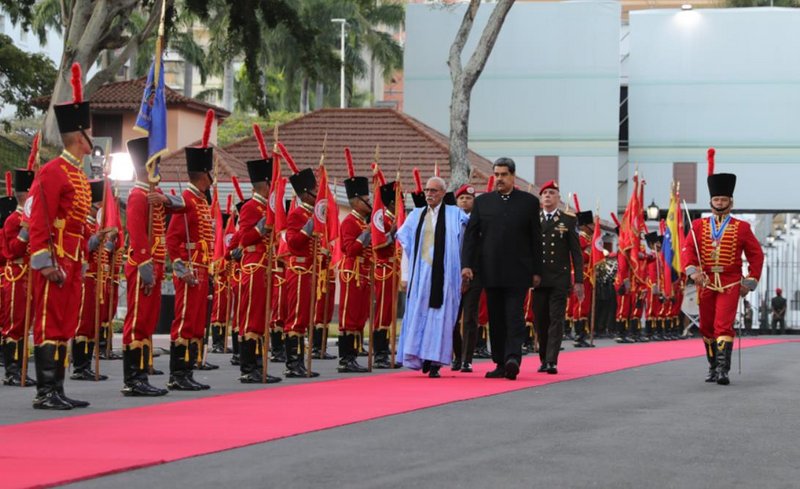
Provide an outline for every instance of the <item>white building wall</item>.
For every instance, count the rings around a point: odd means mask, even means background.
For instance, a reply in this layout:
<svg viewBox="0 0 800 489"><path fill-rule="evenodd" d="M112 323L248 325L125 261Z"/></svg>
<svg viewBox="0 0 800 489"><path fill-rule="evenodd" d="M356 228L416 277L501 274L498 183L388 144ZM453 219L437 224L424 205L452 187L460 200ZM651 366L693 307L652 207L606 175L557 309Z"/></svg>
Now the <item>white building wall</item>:
<svg viewBox="0 0 800 489"><path fill-rule="evenodd" d="M800 68L796 56L800 49L800 10L775 8L684 10L652 10L631 12L629 101L630 125L630 175L637 166L649 184L646 191L648 201L653 197L662 208L667 205L673 162L697 162L698 193L696 205L690 203L689 208L707 208L706 149L712 146L717 149L717 172L733 172L739 176L735 202L738 208L764 211L800 208L794 184L800 176Z"/></svg>
<svg viewBox="0 0 800 489"><path fill-rule="evenodd" d="M534 180L534 160L536 155L560 157L560 184L564 193L577 190L585 202L594 202L599 199L604 216L616 208L620 45L620 4L607 1L583 1L579 2L517 3L511 9L487 65L473 91L470 118L470 147L489 159L508 155L517 161L519 176ZM459 4L445 8L440 5L408 5L406 17L405 82L405 111L445 134L449 133L449 113L451 82L447 62L449 49L467 5ZM464 63L472 52L493 7L488 4L481 7L465 50ZM591 175L597 180L587 181L585 175Z"/></svg>

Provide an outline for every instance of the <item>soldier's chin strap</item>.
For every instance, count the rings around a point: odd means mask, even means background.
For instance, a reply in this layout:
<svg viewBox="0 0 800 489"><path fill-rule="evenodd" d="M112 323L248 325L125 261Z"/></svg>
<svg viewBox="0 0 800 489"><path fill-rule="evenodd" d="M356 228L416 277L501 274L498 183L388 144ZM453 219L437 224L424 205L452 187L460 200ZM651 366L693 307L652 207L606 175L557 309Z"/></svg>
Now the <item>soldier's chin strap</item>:
<svg viewBox="0 0 800 489"><path fill-rule="evenodd" d="M88 143L91 148L94 148L94 145L92 140L85 131L86 130L82 129L80 131L81 134Z"/></svg>

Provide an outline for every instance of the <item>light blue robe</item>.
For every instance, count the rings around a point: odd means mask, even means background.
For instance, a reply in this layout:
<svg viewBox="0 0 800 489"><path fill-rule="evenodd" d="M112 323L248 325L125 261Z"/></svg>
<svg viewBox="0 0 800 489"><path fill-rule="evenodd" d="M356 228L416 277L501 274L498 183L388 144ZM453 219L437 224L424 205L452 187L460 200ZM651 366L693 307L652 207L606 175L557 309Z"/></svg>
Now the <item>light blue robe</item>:
<svg viewBox="0 0 800 489"><path fill-rule="evenodd" d="M422 260L422 250L416 253L414 249L417 226L425 208L417 208L412 211L398 231L396 237L402 246L409 262L409 287L406 294L406 304L398 347L398 359L406 367L416 370L421 369L424 359L444 365L450 364L452 356L452 337L457 317L461 295L461 278L460 253L464 230L469 218L460 208L441 204L438 219L445 218L444 297L442 306L438 309L428 307L432 274L432 266ZM424 224L420 234L419 246L423 246ZM432 248L429 256L433 256Z"/></svg>

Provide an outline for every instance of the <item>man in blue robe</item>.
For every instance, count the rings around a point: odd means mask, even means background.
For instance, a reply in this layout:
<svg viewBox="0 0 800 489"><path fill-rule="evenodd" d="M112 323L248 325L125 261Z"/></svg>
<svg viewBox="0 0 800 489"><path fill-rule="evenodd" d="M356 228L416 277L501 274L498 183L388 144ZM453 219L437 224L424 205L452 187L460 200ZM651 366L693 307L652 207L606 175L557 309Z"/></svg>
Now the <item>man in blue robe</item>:
<svg viewBox="0 0 800 489"><path fill-rule="evenodd" d="M443 204L447 186L442 178L434 177L428 180L425 190L426 206L414 209L397 232L396 238L402 246L409 262L406 304L398 350L399 358L403 365L414 370L421 370L432 378L440 377L439 370L441 366L450 363L452 356L452 333L457 319L462 281L460 271L460 253L462 239L468 216L457 207Z"/></svg>

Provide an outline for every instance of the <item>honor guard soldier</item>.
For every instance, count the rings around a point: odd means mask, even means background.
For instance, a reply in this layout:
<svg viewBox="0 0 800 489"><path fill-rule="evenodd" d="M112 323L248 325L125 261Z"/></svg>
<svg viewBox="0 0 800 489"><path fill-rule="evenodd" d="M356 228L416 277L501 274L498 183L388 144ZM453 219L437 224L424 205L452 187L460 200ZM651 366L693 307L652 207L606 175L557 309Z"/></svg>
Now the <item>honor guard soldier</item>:
<svg viewBox="0 0 800 489"><path fill-rule="evenodd" d="M615 339L616 343L633 343L634 341L630 336L630 320L633 309L632 304L634 297L633 293L631 289L632 285L629 253L637 251L627 251L620 249L617 254L617 271L614 283L614 288L617 294L616 303L617 303L615 320L617 332ZM616 231L619 236L620 233L618 227Z"/></svg>
<svg viewBox="0 0 800 489"><path fill-rule="evenodd" d="M276 249L276 256L273 262L272 281L272 321L270 325L270 361L277 363L286 363L286 352L284 342L284 322L287 314L286 285L286 265L288 257L288 246L285 240L285 234L281 233L277 238ZM284 205L282 202L275 205Z"/></svg>
<svg viewBox="0 0 800 489"><path fill-rule="evenodd" d="M333 317L336 291L336 273L330 250L320 247L318 251L317 262L318 283L319 293L315 306L314 322L315 328L313 339L312 359L332 360L337 358L323 350L322 345L327 337L325 330L329 325ZM332 218L338 219L338 215Z"/></svg>
<svg viewBox="0 0 800 489"><path fill-rule="evenodd" d="M14 169L14 179L15 197L11 193L11 189L7 188L7 196L0 200L0 228L2 228L2 248L6 261L2 278L2 308L3 322L2 333L4 338L3 355L5 370L4 385L20 386L23 359L28 353L24 348L24 340L29 270L28 233L28 223L24 221L24 205L35 174L31 168L36 156L38 141L34 141L34 145L27 169ZM25 387L35 385L34 380L26 377ZM7 187L11 175L7 172Z"/></svg>
<svg viewBox="0 0 800 489"><path fill-rule="evenodd" d="M258 358L266 356L264 339L267 332L267 314L265 302L267 294L267 272L271 255L269 249L272 244L271 230L266 226L266 217L272 171L272 158L246 161L248 172L253 188L253 197L243 205L239 218L239 243L243 251L241 266L241 300L239 304L240 352L240 383L264 383ZM265 383L275 383L283 380L269 375Z"/></svg>
<svg viewBox="0 0 800 489"><path fill-rule="evenodd" d="M121 392L126 396L164 396L168 391L152 386L147 377L152 367L152 338L158 322L161 306L161 284L163 280L166 255L166 217L168 213L182 212L185 206L182 197L163 194L161 190L149 183L147 166L148 156L148 138L139 138L128 141L127 146L135 171L137 180L128 197L126 211L127 216L126 225L129 241L127 257L124 270L127 286L127 309L122 332L124 385ZM180 220L180 215L174 218Z"/></svg>
<svg viewBox="0 0 800 489"><path fill-rule="evenodd" d="M660 255L663 237L656 232L650 232L645 235L645 239L651 251L647 253L647 273L645 313L645 328L650 338L655 341L663 340L664 309L668 307L668 301L665 294L672 292L662 290L664 269L663 262Z"/></svg>
<svg viewBox="0 0 800 489"><path fill-rule="evenodd" d="M375 321L373 337L375 357L373 367L379 369L387 369L397 367L391 364L390 336L390 330L395 327L396 307L398 292L397 287L399 283L394 275L400 271L396 268L399 261L401 252L392 239L388 240L384 245L375 249L374 280L375 313L374 315ZM384 229L389 230L396 229L396 218L394 214L396 201L396 186L399 182L393 181L379 186L382 201L385 207L384 218Z"/></svg>
<svg viewBox="0 0 800 489"><path fill-rule="evenodd" d="M232 217L236 222L236 230L233 235L227 249L231 259L231 272L230 276L231 300L231 330L232 352L230 363L235 366L240 365L240 339L239 316L239 305L241 301L242 291L241 280L242 282L242 274L241 263L243 251L239 243L240 236L238 226L239 211L245 203L241 201L234 206L236 210Z"/></svg>
<svg viewBox="0 0 800 489"><path fill-rule="evenodd" d="M111 253L114 249L114 243L106 238L106 234L98 228L97 215L103 200L105 182L101 179L90 182L92 205L84 227L84 237L87 243L87 252L84 256L84 266L85 270L80 305L80 319L72 341L73 374L69 377L73 380L94 381L96 373L91 368L94 357L96 325L100 329L99 320L102 325L107 315L107 306L102 306L109 298L104 287L106 282L104 276L110 272L109 262ZM98 375L97 380L108 380L106 375ZM98 293L103 300L96 301ZM98 287L98 279L102 281Z"/></svg>
<svg viewBox="0 0 800 489"><path fill-rule="evenodd" d="M284 327L286 356L286 368L284 373L287 378L303 378L309 375L304 363L305 345L304 338L313 321L311 308L315 293L315 286L312 282L313 268L315 258L313 254L313 231L314 223L313 214L317 191L317 182L313 170L309 168L299 170L288 152L279 144L283 156L293 173L289 178L291 184L300 202L287 216L286 229L286 240L289 254L287 258L286 281L286 292L287 308ZM317 372L310 372L311 377L319 376Z"/></svg>
<svg viewBox="0 0 800 489"><path fill-rule="evenodd" d="M232 267L230 254L228 250L228 246L235 232L232 225L231 216L231 200L229 195L228 204L225 211L221 213L223 230L224 256L219 262L214 264L212 304L211 310L210 325L212 342L211 353L216 354L224 353L231 313L230 305L231 301L230 278Z"/></svg>
<svg viewBox="0 0 800 489"><path fill-rule="evenodd" d="M90 187L82 168L82 159L92 152L93 146L89 133L91 116L89 102L83 101L80 66L75 63L72 68L73 102L54 106L54 111L65 148L61 155L40 167L30 192L30 237L31 267L34 271L32 283L34 328L34 349L37 383L37 395L33 402L33 408L64 410L80 407L87 407L89 403L67 397L64 392L64 378L67 361L67 344L77 328L82 284L81 255L85 245L83 231L91 203Z"/></svg>
<svg viewBox="0 0 800 489"><path fill-rule="evenodd" d="M575 323L575 341L573 346L577 348L590 347L595 346L586 341L590 331L589 325L590 315L592 312L592 299L594 291L592 281L593 273L591 260L592 238L594 219L592 211L578 211L576 214L577 223L580 229L579 236L579 242L583 258L583 267L582 271L575 271L576 274L583 273L584 295L583 300L579 300L573 291L574 304L572 317L573 316Z"/></svg>
<svg viewBox="0 0 800 489"><path fill-rule="evenodd" d="M699 289L700 331L704 340L709 369L705 382L715 382L721 385L728 385L730 381L728 376L733 348L734 332L733 327L740 298L745 296L756 288L761 274L764 257L763 251L749 224L731 216L736 175L728 173L714 174L714 162L715 150L711 147L708 151L708 172L707 183L711 199L710 204L712 216L694 220L689 234L683 246L681 257L686 275L696 283ZM748 263L748 275L742 278L743 253Z"/></svg>
<svg viewBox="0 0 800 489"><path fill-rule="evenodd" d="M347 148L346 155L349 178L344 181L347 197L352 210L342 221L340 229L341 246L344 257L339 267L339 278L341 285L339 317L339 361L338 372L343 373L361 373L369 371L357 362L358 351L362 334L370 313L370 276L372 272L373 256L371 245L370 218L372 208L369 199L369 178L355 176L354 167Z"/></svg>
<svg viewBox="0 0 800 489"><path fill-rule="evenodd" d="M166 244L173 267L173 282L175 286L175 317L171 326L170 377L167 387L171 390L205 390L211 387L194 380L192 371L197 362L204 336L208 313L209 271L213 250L213 224L209 204L204 193L212 186L213 148L207 145L214 116L213 110L208 110L201 147L185 147L186 163L190 182L182 194L186 210L180 217L170 220L166 237Z"/></svg>

